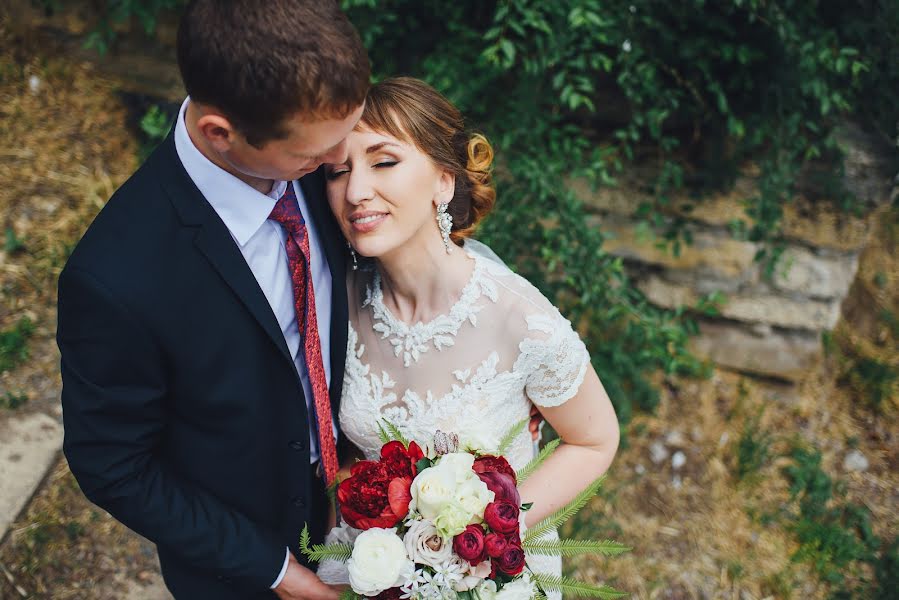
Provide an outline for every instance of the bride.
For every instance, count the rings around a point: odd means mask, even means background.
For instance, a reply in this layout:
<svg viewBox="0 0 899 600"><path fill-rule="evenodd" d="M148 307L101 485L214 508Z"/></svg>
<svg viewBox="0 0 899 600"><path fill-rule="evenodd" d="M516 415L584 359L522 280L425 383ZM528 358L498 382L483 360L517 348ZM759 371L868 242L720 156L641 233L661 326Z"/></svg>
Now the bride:
<svg viewBox="0 0 899 600"><path fill-rule="evenodd" d="M349 136L347 161L326 166L328 200L359 267L348 274L350 320L345 382L339 416L341 429L369 460L379 458L378 421L385 419L397 425L406 437L428 444L435 431L454 432L474 447L490 450L513 425L527 418L533 405L564 441L557 451L520 486L521 499L534 505L525 515L529 527L564 505L608 469L620 440L617 420L607 394L590 363L586 348L568 322L538 290L497 260L487 248L466 239L495 202L490 173L493 151L484 136L466 134L459 111L426 83L412 78L394 78L372 85L360 123ZM529 431L523 430L505 453L513 467L519 470L536 454ZM559 557L528 556L528 566L536 572L562 573ZM339 564L325 563L318 572L325 581L346 582Z"/></svg>

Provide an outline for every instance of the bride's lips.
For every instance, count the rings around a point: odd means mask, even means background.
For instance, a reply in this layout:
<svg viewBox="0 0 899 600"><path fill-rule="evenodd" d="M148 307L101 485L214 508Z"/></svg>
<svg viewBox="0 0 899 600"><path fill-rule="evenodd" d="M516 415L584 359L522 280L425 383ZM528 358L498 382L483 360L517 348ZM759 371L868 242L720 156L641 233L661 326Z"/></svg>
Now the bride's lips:
<svg viewBox="0 0 899 600"><path fill-rule="evenodd" d="M361 233L367 233L373 231L385 221L389 213L374 211L360 211L350 215L349 220L350 224L354 231Z"/></svg>

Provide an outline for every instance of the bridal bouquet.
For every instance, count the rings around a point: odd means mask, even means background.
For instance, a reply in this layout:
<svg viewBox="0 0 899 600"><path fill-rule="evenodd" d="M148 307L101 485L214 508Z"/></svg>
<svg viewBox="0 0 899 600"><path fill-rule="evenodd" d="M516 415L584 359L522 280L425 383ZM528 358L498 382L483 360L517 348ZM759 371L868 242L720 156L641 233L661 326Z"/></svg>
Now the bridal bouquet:
<svg viewBox="0 0 899 600"><path fill-rule="evenodd" d="M380 429L383 444L379 461L360 461L353 465L350 476L339 484L335 494L344 522L359 532L350 542L310 546L307 528L302 533L301 550L312 562L328 559L346 561L352 592L345 593L346 598L412 599L527 600L542 598L551 590L584 597L617 598L625 595L607 586L598 586L561 576L530 571L525 553L564 556L587 552L613 556L629 550L617 542L545 539L545 535L576 513L598 490L603 478L596 481L570 503L529 530L524 527L524 514L532 505L521 501L517 486L558 446L558 439L548 445L532 462L516 473L501 453L528 422L523 420L504 437L495 455L469 449L460 450L457 435L437 432L432 443L423 448L414 441L408 441L390 422Z"/></svg>

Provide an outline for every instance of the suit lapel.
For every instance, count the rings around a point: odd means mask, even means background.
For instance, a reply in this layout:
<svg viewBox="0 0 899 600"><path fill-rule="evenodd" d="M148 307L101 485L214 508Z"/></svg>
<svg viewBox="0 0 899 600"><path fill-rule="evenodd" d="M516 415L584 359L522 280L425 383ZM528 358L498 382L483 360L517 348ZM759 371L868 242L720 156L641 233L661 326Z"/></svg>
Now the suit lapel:
<svg viewBox="0 0 899 600"><path fill-rule="evenodd" d="M279 325L264 294L227 228L191 180L177 156L172 132L158 150L161 160L169 159L160 165L164 173L160 178L162 185L168 192L173 204L185 226L197 228L194 244L240 300L266 333L295 371L294 365Z"/></svg>

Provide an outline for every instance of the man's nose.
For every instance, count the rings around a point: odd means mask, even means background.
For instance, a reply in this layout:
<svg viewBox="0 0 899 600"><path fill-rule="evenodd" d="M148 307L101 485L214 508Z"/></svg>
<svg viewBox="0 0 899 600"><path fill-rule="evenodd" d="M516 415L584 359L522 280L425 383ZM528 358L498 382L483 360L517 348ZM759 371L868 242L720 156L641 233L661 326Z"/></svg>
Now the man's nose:
<svg viewBox="0 0 899 600"><path fill-rule="evenodd" d="M347 140L345 139L320 158L322 163L340 164L346 162L348 155L348 147Z"/></svg>

